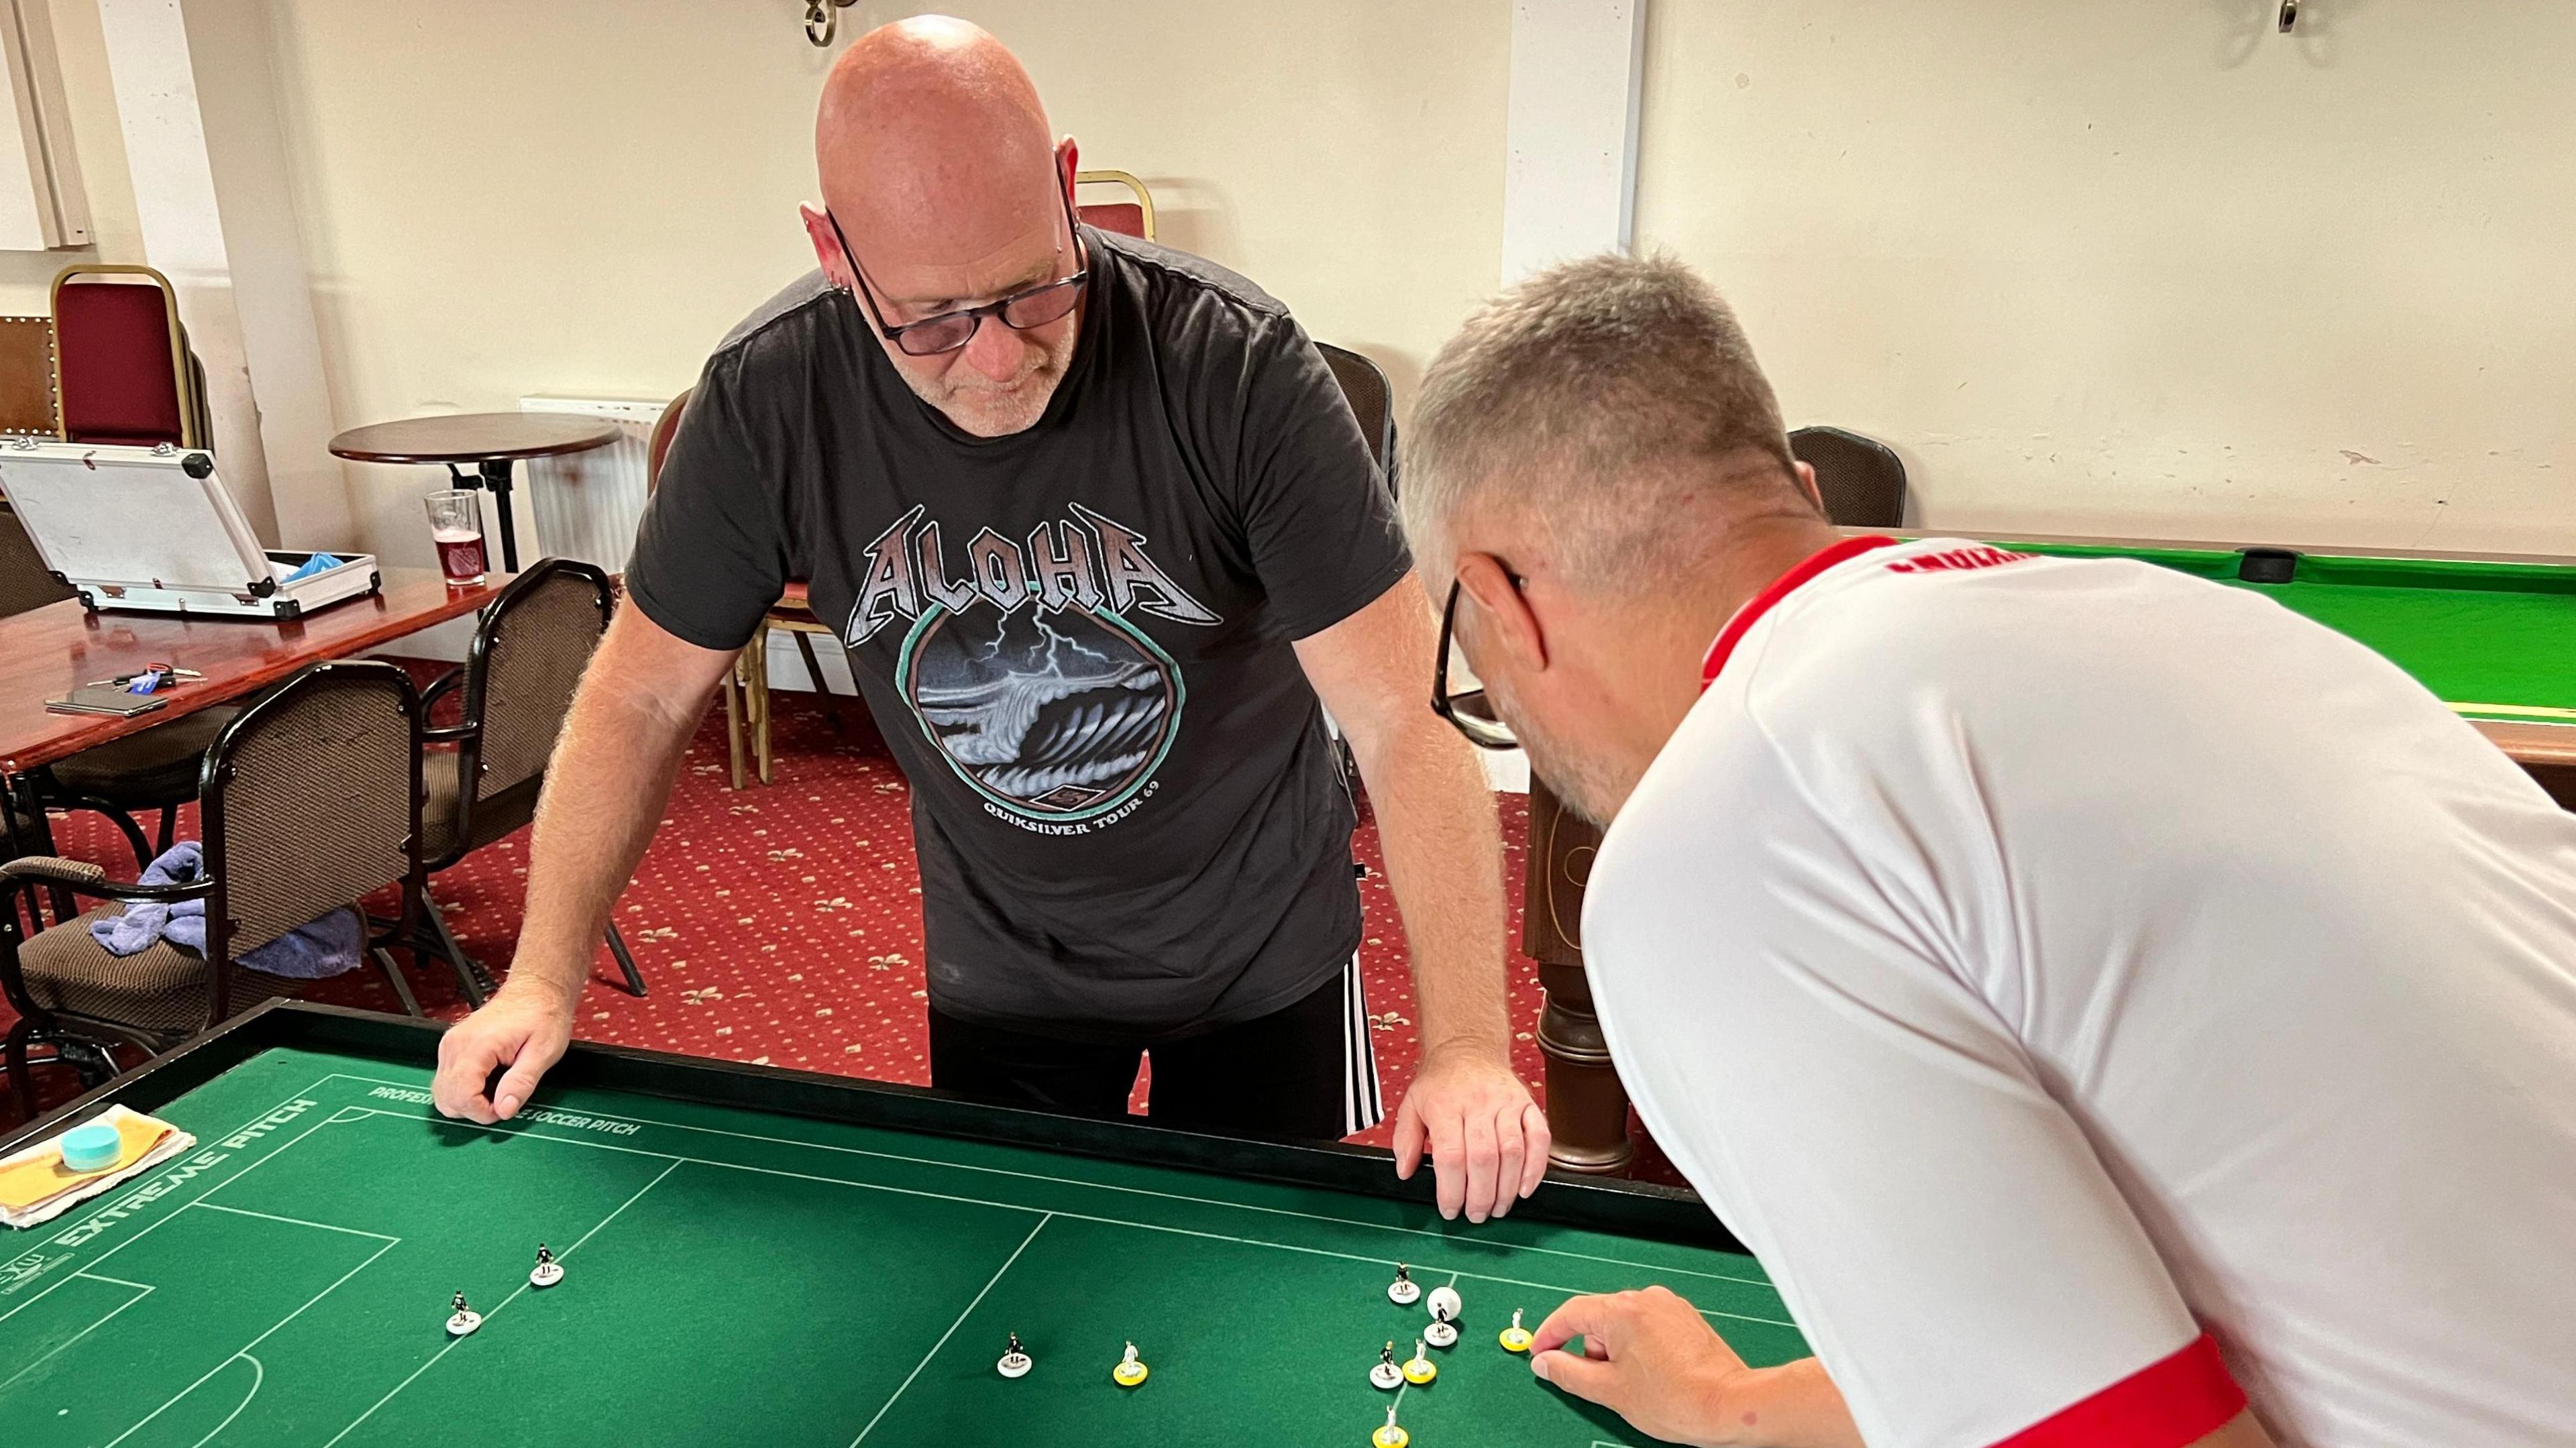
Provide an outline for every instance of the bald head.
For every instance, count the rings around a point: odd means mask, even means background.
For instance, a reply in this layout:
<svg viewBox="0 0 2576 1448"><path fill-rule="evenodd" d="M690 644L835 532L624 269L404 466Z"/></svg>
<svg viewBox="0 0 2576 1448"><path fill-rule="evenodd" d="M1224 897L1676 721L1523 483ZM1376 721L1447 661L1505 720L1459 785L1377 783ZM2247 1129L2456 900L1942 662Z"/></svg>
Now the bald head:
<svg viewBox="0 0 2576 1448"><path fill-rule="evenodd" d="M1037 423L1070 363L1081 328L1078 287L1068 310L1035 325L987 317L961 348L917 355L908 353L883 332L1062 282L1084 265L1068 202L1077 153L1070 138L1057 143L1028 72L993 35L961 20L927 15L887 25L860 37L832 68L818 110L816 142L823 208L805 207L805 226L826 277L867 305L891 364L917 395L972 434L991 437L1021 431Z"/></svg>
<svg viewBox="0 0 2576 1448"><path fill-rule="evenodd" d="M890 264L922 260L963 266L1004 246L1023 232L1056 223L1054 141L1042 102L1028 73L995 36L965 21L924 15L882 26L856 40L832 68L817 113L816 150L823 198L857 247L872 257L890 247Z"/></svg>

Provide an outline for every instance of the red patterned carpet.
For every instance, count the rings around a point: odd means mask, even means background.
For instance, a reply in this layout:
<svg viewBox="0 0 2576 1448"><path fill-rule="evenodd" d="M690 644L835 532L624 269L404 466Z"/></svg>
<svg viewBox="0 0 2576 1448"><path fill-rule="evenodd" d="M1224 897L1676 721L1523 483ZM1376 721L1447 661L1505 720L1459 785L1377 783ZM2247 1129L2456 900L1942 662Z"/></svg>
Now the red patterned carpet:
<svg viewBox="0 0 2576 1448"><path fill-rule="evenodd" d="M651 991L640 1001L614 987L615 965L603 947L575 1030L587 1040L926 1085L922 938L906 783L853 700L842 702L848 736L836 735L811 695L777 695L775 783L731 791L722 711L712 710L688 753L667 817L616 914ZM1398 1102L1419 1050L1398 914L1383 877L1374 822L1363 820L1355 845L1372 872L1363 885L1367 930L1362 955L1386 1100ZM506 972L520 921L527 859L525 833L495 844L433 880L432 890L465 949L496 972ZM1515 1064L1535 1088L1543 1077L1534 1031L1540 1003L1535 964L1513 952L1511 988ZM95 815L56 817L59 848L131 879L135 866L119 835ZM371 970L320 983L313 998L390 1011L400 1006ZM1514 942L1518 940L1525 797L1502 796ZM443 966L411 971L424 1010L448 1019L466 1008ZM77 1086L69 1070L38 1069L45 1100L67 1099ZM1641 1173L1670 1181L1668 1166L1641 1150ZM1355 1139L1383 1145L1388 1125ZM15 1117L0 1091L0 1124Z"/></svg>

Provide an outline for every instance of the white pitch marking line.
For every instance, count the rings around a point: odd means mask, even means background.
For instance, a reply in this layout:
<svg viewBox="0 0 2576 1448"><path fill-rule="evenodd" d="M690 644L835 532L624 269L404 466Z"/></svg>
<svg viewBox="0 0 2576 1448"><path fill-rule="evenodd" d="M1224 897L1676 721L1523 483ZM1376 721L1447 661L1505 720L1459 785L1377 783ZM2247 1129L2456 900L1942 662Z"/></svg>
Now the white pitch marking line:
<svg viewBox="0 0 2576 1448"><path fill-rule="evenodd" d="M321 1119L278 1146L259 1159L198 1195L187 1205L205 1205L216 1192L230 1188L251 1173L268 1164L289 1149L340 1118L339 1112Z"/></svg>
<svg viewBox="0 0 2576 1448"><path fill-rule="evenodd" d="M567 1255L577 1250L642 1196L670 1174L681 1162L675 1159L671 1165L622 1203L600 1222L574 1242L562 1255ZM521 1292L528 1289L523 1286Z"/></svg>
<svg viewBox="0 0 2576 1448"><path fill-rule="evenodd" d="M246 1344L234 1354L228 1356L190 1385L173 1396L107 1444L105 1448L114 1448L215 1375L236 1358L249 1357L255 1348L398 1244L399 1238L387 1241L368 1257Z"/></svg>
<svg viewBox="0 0 2576 1448"><path fill-rule="evenodd" d="M216 1427L200 1438L192 1448L202 1448L222 1434L256 1397L265 1380L264 1364L256 1357L245 1351L235 1355L235 1359L249 1361L254 1369L254 1379L249 1391L231 1413L226 1416Z"/></svg>
<svg viewBox="0 0 2576 1448"><path fill-rule="evenodd" d="M1005 1168L924 1158L888 1152L726 1130L648 1118L586 1112L597 1118L932 1167L1041 1181L1061 1186L1158 1198L1220 1208L1291 1217L1348 1227L1456 1241L1450 1234L1433 1230L1395 1226L1327 1215L1115 1184L1091 1182ZM1778 1291L1770 1281L1696 1269L1644 1263L1533 1245L1499 1244L1512 1251L1565 1257L1651 1273L1692 1276ZM341 1078L411 1090L422 1089L405 1083L345 1074ZM380 1115L396 1114L368 1108Z"/></svg>
<svg viewBox="0 0 2576 1448"><path fill-rule="evenodd" d="M390 1241L400 1240L391 1235L233 1207L200 1199L184 1205L183 1209L190 1208L222 1212L287 1224Z"/></svg>
<svg viewBox="0 0 2576 1448"><path fill-rule="evenodd" d="M957 1317L852 1442L852 1448L863 1442L919 1375L928 1365L1018 1259L1043 1228L1057 1214L1047 1213L1033 1226L1028 1234Z"/></svg>
<svg viewBox="0 0 2576 1448"><path fill-rule="evenodd" d="M878 1192L1012 1211L1029 1212L1104 1225L1170 1234L1359 1262L1378 1263L1381 1259L1367 1255L1148 1222L1135 1221L1058 1209L1045 1209L1022 1203L990 1200L711 1159L678 1156L576 1137L541 1134L530 1129L489 1126L473 1128L497 1134L551 1143L578 1146L652 1158ZM1576 1296L1586 1294L1579 1288L1462 1270L1457 1275L1475 1280ZM1769 1326L1795 1328L1793 1322L1713 1309L1699 1309L1702 1315ZM378 1111L373 1114L399 1122L415 1119L398 1113Z"/></svg>
<svg viewBox="0 0 2576 1448"><path fill-rule="evenodd" d="M452 1337L428 1359L327 1442L323 1448L332 1448L396 1396L433 1367L461 1342L461 1338ZM557 1256L558 1260L567 1258L682 1164L681 1159L673 1159L663 1170ZM486 1322L532 1289L532 1284L524 1281L500 1303L482 1315Z"/></svg>
<svg viewBox="0 0 2576 1448"><path fill-rule="evenodd" d="M213 1139L219 1140L251 1129L263 1119L299 1099L311 1096L338 1076L337 1072L316 1081L303 1090L291 1094L277 1105L262 1111L230 1132L220 1134ZM150 1184L147 1180L138 1180L128 1184L133 1188L113 1206L118 1207L126 1206ZM44 1245L53 1245L60 1240L61 1233L49 1241Z"/></svg>
<svg viewBox="0 0 2576 1448"><path fill-rule="evenodd" d="M29 1362L6 1379L0 1379L1 1391L54 1356L64 1351L120 1313L131 1307L155 1289L151 1286L75 1272L71 1275L139 1289L135 1294L79 1332L39 1357Z"/></svg>
<svg viewBox="0 0 2576 1448"><path fill-rule="evenodd" d="M101 1213L90 1213L82 1215L79 1221L66 1226L63 1231L41 1245L50 1247L60 1243L71 1230L105 1212L123 1210L131 1206L136 1196L149 1185L148 1181L143 1185L139 1185L111 1207L103 1208ZM91 1263L101 1262L180 1215L179 1209L175 1208L165 1214L93 1259ZM294 1101L311 1095L336 1077L337 1073L315 1082L304 1090L292 1094L278 1105L256 1115L228 1135L236 1135L257 1125L260 1120ZM0 1321L4 1321L61 1286L63 1282L59 1281L5 1311L0 1313ZM251 1170L264 1163L269 1157L263 1157L260 1161L252 1163L233 1176L206 1188L204 1192L200 1193L199 1200ZM274 1148L268 1155L273 1156L303 1138L299 1136ZM159 1180L160 1172L148 1174L151 1180ZM61 1281L70 1281L70 1276L66 1275ZM316 1128L324 1123L316 1123ZM164 1167L171 1163L165 1162Z"/></svg>

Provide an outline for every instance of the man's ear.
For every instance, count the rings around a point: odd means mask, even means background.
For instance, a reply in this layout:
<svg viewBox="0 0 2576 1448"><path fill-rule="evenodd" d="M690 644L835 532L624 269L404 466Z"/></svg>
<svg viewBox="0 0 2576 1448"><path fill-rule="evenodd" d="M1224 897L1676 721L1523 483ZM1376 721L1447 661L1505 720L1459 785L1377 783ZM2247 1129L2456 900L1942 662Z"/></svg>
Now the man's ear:
<svg viewBox="0 0 2576 1448"><path fill-rule="evenodd" d="M1800 489L1816 510L1819 516L1828 516L1821 495L1814 468L1806 461L1795 461L1794 468Z"/></svg>
<svg viewBox="0 0 2576 1448"><path fill-rule="evenodd" d="M1476 630L1485 647L1504 655L1521 673L1536 673L1548 667L1549 651L1545 630L1522 586L1515 586L1508 570L1492 554L1472 553L1460 555L1455 566L1461 590L1484 615Z"/></svg>
<svg viewBox="0 0 2576 1448"><path fill-rule="evenodd" d="M855 291L855 281L832 221L827 212L811 204L800 204L799 213L819 266L832 284L845 291Z"/></svg>
<svg viewBox="0 0 2576 1448"><path fill-rule="evenodd" d="M1067 134L1056 147L1055 158L1061 184L1070 204L1075 207L1077 217L1079 213L1075 189L1079 168L1079 149L1076 139Z"/></svg>

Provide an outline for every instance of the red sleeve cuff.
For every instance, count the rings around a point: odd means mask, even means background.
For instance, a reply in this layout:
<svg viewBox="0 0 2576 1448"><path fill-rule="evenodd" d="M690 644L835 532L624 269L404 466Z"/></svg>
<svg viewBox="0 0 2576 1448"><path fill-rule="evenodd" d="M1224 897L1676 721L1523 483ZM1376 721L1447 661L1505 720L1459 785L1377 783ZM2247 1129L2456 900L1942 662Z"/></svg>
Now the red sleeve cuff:
<svg viewBox="0 0 2576 1448"><path fill-rule="evenodd" d="M2187 1347L1999 1442L1994 1448L2185 1448L2221 1428L2246 1408L2247 1397L2225 1367L2214 1339L2205 1332Z"/></svg>

